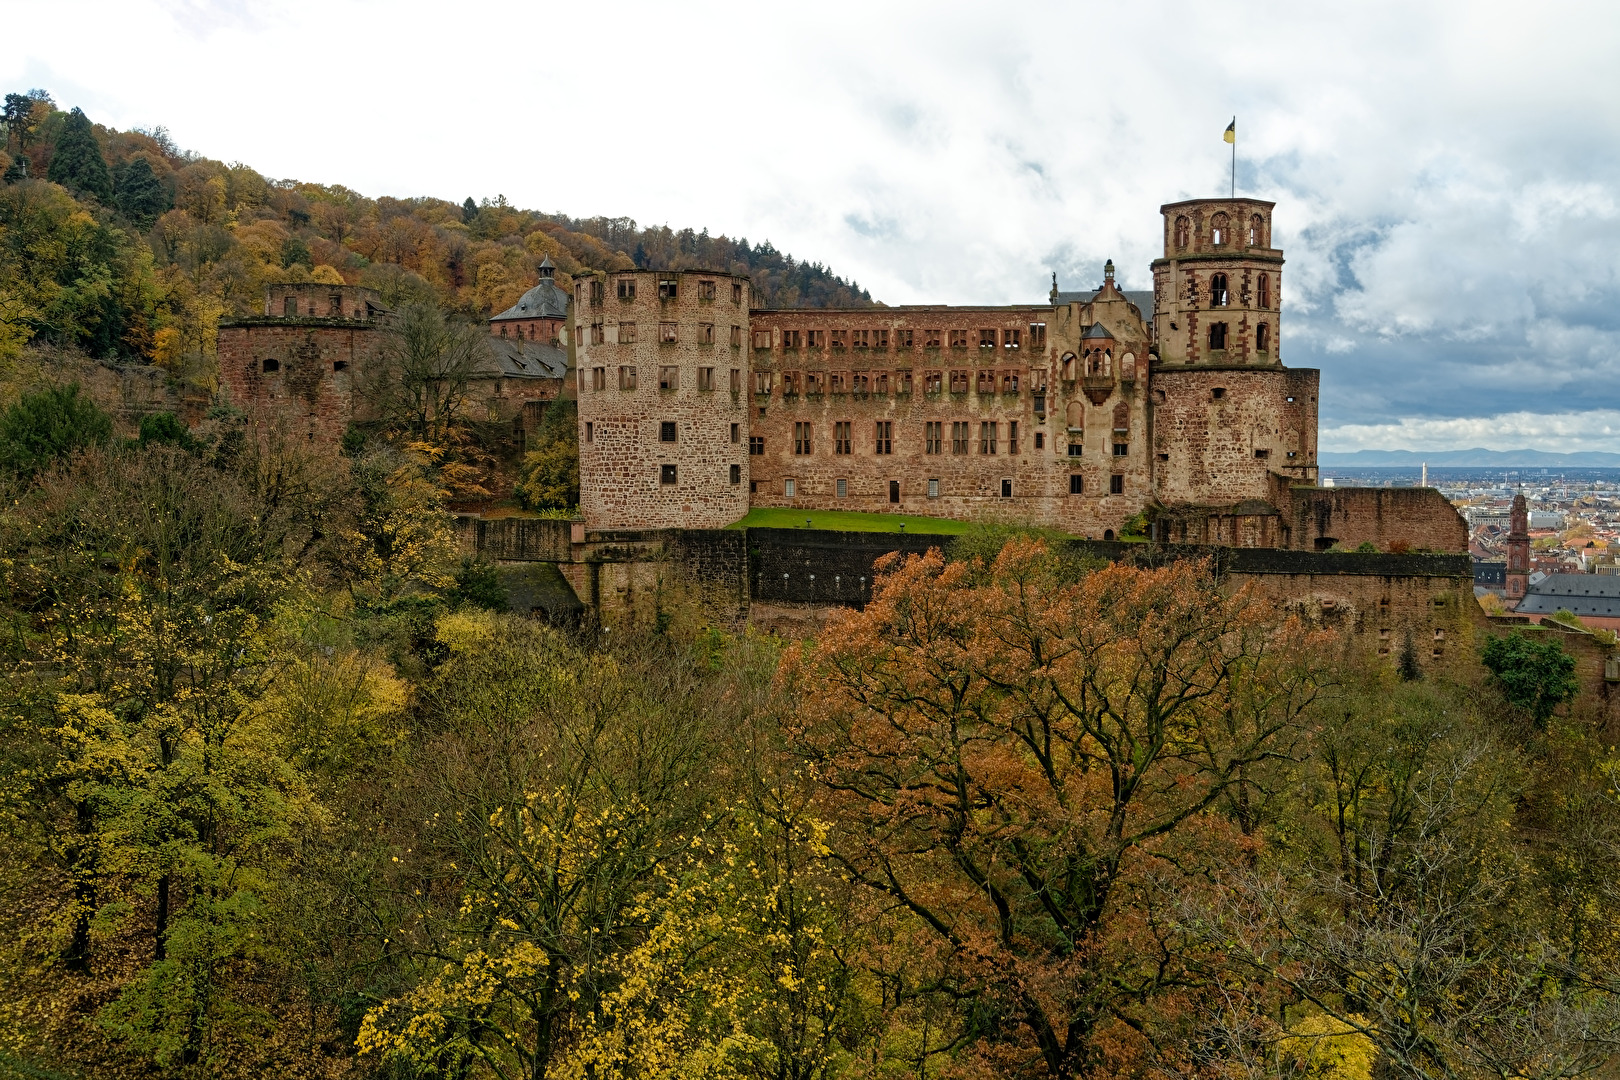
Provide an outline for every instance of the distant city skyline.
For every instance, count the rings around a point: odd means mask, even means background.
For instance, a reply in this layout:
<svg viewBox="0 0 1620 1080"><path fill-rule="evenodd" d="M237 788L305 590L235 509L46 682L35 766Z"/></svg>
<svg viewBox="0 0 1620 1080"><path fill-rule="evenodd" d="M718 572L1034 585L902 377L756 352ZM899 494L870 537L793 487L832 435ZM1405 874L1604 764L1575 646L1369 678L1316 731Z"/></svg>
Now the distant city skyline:
<svg viewBox="0 0 1620 1080"><path fill-rule="evenodd" d="M1094 287L1111 256L1125 288L1143 288L1160 243L1159 203L1226 191L1229 156L1220 133L1237 114L1237 192L1277 201L1276 240L1287 252L1281 356L1287 365L1323 369L1321 448L1608 450L1620 425L1620 99L1605 91L1620 40L1620 8L1604 3L1558 4L1555 17L1526 20L1521 7L1495 3L1367 4L1341 8L1146 3L1034 5L990 17L981 5L832 5L746 10L720 4L576 6L326 3L125 0L24 7L10 14L1 69L8 91L37 87L117 128L166 126L180 145L272 175L344 185L374 196L505 197L517 205L581 216L605 214L747 237L831 266L887 302L1018 303L1044 297L1054 270L1065 290Z"/></svg>

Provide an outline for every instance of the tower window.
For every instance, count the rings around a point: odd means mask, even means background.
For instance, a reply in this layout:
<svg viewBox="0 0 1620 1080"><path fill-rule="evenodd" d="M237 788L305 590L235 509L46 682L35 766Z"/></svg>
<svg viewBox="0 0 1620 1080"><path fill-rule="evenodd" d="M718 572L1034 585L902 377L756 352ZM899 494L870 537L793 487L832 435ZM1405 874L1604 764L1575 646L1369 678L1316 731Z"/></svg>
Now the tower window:
<svg viewBox="0 0 1620 1080"><path fill-rule="evenodd" d="M1227 324L1223 322L1210 324L1208 334L1208 348L1213 351L1221 351L1227 349Z"/></svg>
<svg viewBox="0 0 1620 1080"><path fill-rule="evenodd" d="M670 421L662 421L660 424L660 441L666 443L673 443L677 441L677 426L676 422Z"/></svg>
<svg viewBox="0 0 1620 1080"><path fill-rule="evenodd" d="M663 343L673 343L677 341L677 323L670 321L660 322L660 341Z"/></svg>
<svg viewBox="0 0 1620 1080"><path fill-rule="evenodd" d="M637 386L637 369L633 366L619 366L619 390L635 390Z"/></svg>
<svg viewBox="0 0 1620 1080"><path fill-rule="evenodd" d="M713 391L714 387L714 369L711 367L699 367L697 370L697 389L700 391Z"/></svg>
<svg viewBox="0 0 1620 1080"><path fill-rule="evenodd" d="M970 427L969 422L952 422L952 454L967 454L970 437Z"/></svg>
<svg viewBox="0 0 1620 1080"><path fill-rule="evenodd" d="M980 454L993 455L997 453L997 441L999 424L995 422L980 422Z"/></svg>
<svg viewBox="0 0 1620 1080"><path fill-rule="evenodd" d="M1214 215L1211 222L1212 229L1211 234L1211 240L1214 245L1219 246L1227 242L1229 238L1228 227L1228 216L1222 212Z"/></svg>
<svg viewBox="0 0 1620 1080"><path fill-rule="evenodd" d="M636 282L634 278L623 278L618 280L617 285L617 294L619 299L624 300L633 300L636 295Z"/></svg>
<svg viewBox="0 0 1620 1080"><path fill-rule="evenodd" d="M892 454L892 435L893 421L875 421L875 453L879 455L887 455Z"/></svg>
<svg viewBox="0 0 1620 1080"><path fill-rule="evenodd" d="M1174 225L1174 244L1179 249L1185 249L1190 242L1191 222L1186 215L1176 217Z"/></svg>
<svg viewBox="0 0 1620 1080"><path fill-rule="evenodd" d="M1124 488L1124 476L1116 474L1110 477L1110 494L1123 494Z"/></svg>
<svg viewBox="0 0 1620 1080"><path fill-rule="evenodd" d="M1083 477L1079 474L1071 474L1069 477L1069 493L1072 495L1078 495L1083 494Z"/></svg>
<svg viewBox="0 0 1620 1080"><path fill-rule="evenodd" d="M262 371L265 373L274 373L279 371L279 359L268 358L262 361Z"/></svg>
<svg viewBox="0 0 1620 1080"><path fill-rule="evenodd" d="M943 433L943 422L931 421L925 423L925 453L932 455L942 453Z"/></svg>
<svg viewBox="0 0 1620 1080"><path fill-rule="evenodd" d="M659 367L659 390L677 390L679 386L679 367L671 365Z"/></svg>
<svg viewBox="0 0 1620 1080"><path fill-rule="evenodd" d="M835 455L848 455L852 453L851 423L847 421L834 422Z"/></svg>
<svg viewBox="0 0 1620 1080"><path fill-rule="evenodd" d="M618 325L618 343L623 344L631 344L635 343L637 339L636 330L636 323L632 322L620 322Z"/></svg>
<svg viewBox="0 0 1620 1080"><path fill-rule="evenodd" d="M741 480L741 468L739 464L733 464L729 466L729 480L731 485L739 485Z"/></svg>
<svg viewBox="0 0 1620 1080"><path fill-rule="evenodd" d="M1229 301L1229 295L1227 274L1222 273L1212 275L1210 285L1210 305L1214 307L1228 306Z"/></svg>
<svg viewBox="0 0 1620 1080"><path fill-rule="evenodd" d="M1265 227L1264 218L1259 214L1254 214L1251 218L1249 234L1249 246L1254 247L1265 247Z"/></svg>
<svg viewBox="0 0 1620 1080"><path fill-rule="evenodd" d="M337 360L333 362L333 372L340 372L348 370L348 361L344 360Z"/></svg>
<svg viewBox="0 0 1620 1080"><path fill-rule="evenodd" d="M1257 284L1257 292L1258 306L1263 309L1269 309L1271 305L1271 291L1269 275L1263 272L1258 275Z"/></svg>
<svg viewBox="0 0 1620 1080"><path fill-rule="evenodd" d="M740 423L730 423L730 441L734 444L740 444Z"/></svg>
<svg viewBox="0 0 1620 1080"><path fill-rule="evenodd" d="M808 422L794 422L794 455L809 455L812 451L812 425Z"/></svg>
<svg viewBox="0 0 1620 1080"><path fill-rule="evenodd" d="M698 299L711 301L716 298L716 283L711 280L706 281L700 280L698 284Z"/></svg>
<svg viewBox="0 0 1620 1080"><path fill-rule="evenodd" d="M743 291L741 283L732 283L732 301L734 305L741 305L743 300Z"/></svg>
<svg viewBox="0 0 1620 1080"><path fill-rule="evenodd" d="M674 278L664 278L659 280L659 296L660 300L676 299L678 295L678 281Z"/></svg>
<svg viewBox="0 0 1620 1080"><path fill-rule="evenodd" d="M937 478L930 478L927 482L927 498L938 498L940 495L940 480Z"/></svg>
<svg viewBox="0 0 1620 1080"><path fill-rule="evenodd" d="M677 465L670 463L660 464L660 485L673 485L677 484Z"/></svg>
<svg viewBox="0 0 1620 1080"><path fill-rule="evenodd" d="M741 326L733 325L730 330L730 345L733 347L741 347L742 343L742 330Z"/></svg>
<svg viewBox="0 0 1620 1080"><path fill-rule="evenodd" d="M763 436L749 436L749 452L750 456L763 456L765 451L765 441Z"/></svg>
<svg viewBox="0 0 1620 1080"><path fill-rule="evenodd" d="M796 481L792 478L787 478L784 482L784 495L789 498L796 497Z"/></svg>
<svg viewBox="0 0 1620 1080"><path fill-rule="evenodd" d="M1005 499L1011 499L1013 494L1012 487L1012 480L1009 478L1003 478L1001 481L1001 497Z"/></svg>
<svg viewBox="0 0 1620 1080"><path fill-rule="evenodd" d="M841 499L847 497L848 491L847 479L840 478L835 481L835 487L836 497Z"/></svg>
<svg viewBox="0 0 1620 1080"><path fill-rule="evenodd" d="M1256 332L1256 345L1257 351L1264 353L1269 351L1270 341L1270 329L1269 324L1261 322L1258 326Z"/></svg>
<svg viewBox="0 0 1620 1080"><path fill-rule="evenodd" d="M594 441L594 423L590 421L586 421L584 427L584 441L589 443Z"/></svg>

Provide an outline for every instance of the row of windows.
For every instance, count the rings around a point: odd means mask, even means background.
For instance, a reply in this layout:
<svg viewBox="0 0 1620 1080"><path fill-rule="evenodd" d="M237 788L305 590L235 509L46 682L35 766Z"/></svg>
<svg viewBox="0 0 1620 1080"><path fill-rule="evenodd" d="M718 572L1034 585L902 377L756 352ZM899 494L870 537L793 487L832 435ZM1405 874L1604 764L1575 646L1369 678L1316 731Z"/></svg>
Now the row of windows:
<svg viewBox="0 0 1620 1080"><path fill-rule="evenodd" d="M658 367L658 389L663 390L678 390L680 386L680 367L673 365ZM635 391L638 387L638 367L631 365L622 365L617 368L617 389ZM698 367L696 371L696 390L707 392L717 390L715 367ZM608 387L609 369L604 366L590 368L590 390L595 391L605 391ZM728 379L728 388L732 394L741 394L743 386L743 376L741 368L730 368Z"/></svg>
<svg viewBox="0 0 1620 1080"><path fill-rule="evenodd" d="M604 280L592 280L576 284L576 298L580 303L589 302L599 305L605 301L607 289ZM657 292L659 300L674 300L679 298L680 284L678 277L672 275L657 279ZM623 301L635 300L637 294L637 278L625 277L616 280L616 296ZM696 299L703 301L715 301L718 297L717 281L700 278L696 283ZM743 285L734 281L731 285L731 300L734 305L741 306L743 302Z"/></svg>
<svg viewBox="0 0 1620 1080"><path fill-rule="evenodd" d="M675 443L679 441L677 421L659 421L659 441L663 443ZM734 444L740 444L740 423L733 422L729 426L729 441ZM750 437L750 454L763 454L763 439L759 437ZM584 425L584 442L594 444L594 421L586 421Z"/></svg>
<svg viewBox="0 0 1620 1080"><path fill-rule="evenodd" d="M678 485L678 466L674 463L664 463L659 465L659 484L666 486ZM729 468L729 483L735 487L741 484L741 466L733 463Z"/></svg>
<svg viewBox="0 0 1620 1080"><path fill-rule="evenodd" d="M1188 275L1187 282L1188 304L1195 308L1199 305L1201 296L1206 299L1208 307L1221 307L1230 306L1232 298L1227 273L1215 273L1210 276L1207 286L1201 286L1196 275ZM1272 306L1272 288L1269 274L1261 271L1256 278L1256 307L1269 310ZM1246 305L1249 297L1245 294L1240 298Z"/></svg>
<svg viewBox="0 0 1620 1080"><path fill-rule="evenodd" d="M1007 454L1018 454L1020 447L1020 422L1015 421L929 421L924 424L925 453L932 455L945 453L970 454L975 444L980 455L995 455L1004 447ZM873 421L872 452L880 456L894 454L894 422L887 420ZM852 421L834 421L832 443L834 456L855 454L854 426ZM813 422L795 422L793 426L793 453L797 456L812 455L817 447ZM764 454L763 437L751 437L750 453ZM1045 449L1044 432L1035 434L1034 448ZM945 431L949 423L949 439Z"/></svg>
<svg viewBox="0 0 1620 1080"><path fill-rule="evenodd" d="M619 322L614 329L614 341L608 342L610 325L602 321L596 323L579 326L579 334L583 340L588 331L590 345L619 344L633 344L639 340L638 325L634 322ZM679 323L672 321L665 321L658 324L656 341L662 344L674 344L680 341ZM715 345L715 323L697 323L695 331L695 344ZM738 347L742 346L742 328L736 324L730 327L730 345Z"/></svg>
<svg viewBox="0 0 1620 1080"><path fill-rule="evenodd" d="M1046 324L1030 323L1026 337L1022 328L969 330L961 329L862 328L858 329L758 329L753 332L753 346L758 349L768 349L778 342L783 350L826 349L910 350L919 346L935 349L942 348L948 334L949 348L966 350L975 339L980 349L1016 351L1026 347L1040 349L1046 345Z"/></svg>
<svg viewBox="0 0 1620 1080"><path fill-rule="evenodd" d="M1085 493L1084 480L1082 474L1070 474L1068 489L1070 495L1081 495ZM783 483L783 495L788 498L796 498L799 494L799 481L795 478L784 478ZM940 498L942 491L942 481L938 478L929 478L926 482L927 498ZM1109 477L1109 494L1124 494L1124 476L1116 474ZM1012 478L1001 478L999 485L999 493L1002 498L1012 498L1014 494L1014 482ZM900 502L901 490L901 480L888 480L889 500L892 504ZM848 479L838 477L835 481L834 491L837 498L848 498ZM674 472L667 472L670 479L666 482L673 483ZM661 470L672 470L674 466L664 465ZM1111 529L1104 539L1112 539ZM757 482L750 487L757 491Z"/></svg>
<svg viewBox="0 0 1620 1080"><path fill-rule="evenodd" d="M1226 212L1217 212L1210 220L1210 239L1213 246L1225 246L1235 241L1234 225ZM1267 222L1261 214L1256 213L1249 218L1247 233L1247 247L1267 247ZM1188 248L1192 238L1192 221L1187 215L1179 215L1174 222L1174 244L1179 249Z"/></svg>
<svg viewBox="0 0 1620 1080"><path fill-rule="evenodd" d="M1223 321L1209 324L1207 331L1207 344L1209 349L1213 351L1228 349L1229 335L1228 324ZM1255 350L1260 353L1268 353L1271 347L1270 336L1270 326L1266 323L1261 323L1256 327L1255 340Z"/></svg>
<svg viewBox="0 0 1620 1080"><path fill-rule="evenodd" d="M904 395L913 392L913 373L909 368L895 371L860 371L788 370L781 372L781 392L784 397L830 393L885 396L892 392ZM959 369L947 371L934 370L922 372L922 389L925 394L938 395L948 387L952 394L965 394L973 390L980 394L1019 394L1024 387L1030 387L1037 393L1045 392L1045 373L1010 369ZM757 370L754 381L755 394L770 395L774 384L773 372Z"/></svg>

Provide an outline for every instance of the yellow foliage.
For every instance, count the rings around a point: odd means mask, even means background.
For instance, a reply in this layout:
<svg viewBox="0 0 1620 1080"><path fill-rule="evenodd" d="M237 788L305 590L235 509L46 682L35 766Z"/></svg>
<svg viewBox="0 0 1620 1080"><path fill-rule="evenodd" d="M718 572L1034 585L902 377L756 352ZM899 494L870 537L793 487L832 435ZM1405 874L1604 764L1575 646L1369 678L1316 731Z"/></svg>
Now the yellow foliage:
<svg viewBox="0 0 1620 1080"><path fill-rule="evenodd" d="M1291 1074L1318 1080L1370 1080L1377 1051L1371 1039L1356 1028L1324 1013L1315 1012L1294 1023L1286 1036L1280 1040L1277 1047L1281 1062L1287 1064ZM1352 1015L1351 1020L1356 1024L1365 1025L1365 1019Z"/></svg>
<svg viewBox="0 0 1620 1080"><path fill-rule="evenodd" d="M316 283L332 285L344 285L344 279L337 269L327 264L320 264L315 267L311 275L311 280Z"/></svg>

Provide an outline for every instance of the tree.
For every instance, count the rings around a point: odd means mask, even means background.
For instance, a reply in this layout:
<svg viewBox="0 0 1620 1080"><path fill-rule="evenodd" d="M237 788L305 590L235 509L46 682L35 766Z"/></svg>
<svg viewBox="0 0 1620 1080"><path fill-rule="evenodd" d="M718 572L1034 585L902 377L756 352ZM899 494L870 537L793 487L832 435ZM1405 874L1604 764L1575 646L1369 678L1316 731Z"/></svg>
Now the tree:
<svg viewBox="0 0 1620 1080"><path fill-rule="evenodd" d="M138 445L142 447L157 445L172 445L188 451L197 449L200 445L187 426L171 412L161 412L142 417L139 427Z"/></svg>
<svg viewBox="0 0 1620 1080"><path fill-rule="evenodd" d="M114 169L114 201L118 211L140 228L149 229L161 215L172 207L172 197L153 172L150 162L144 156L136 156Z"/></svg>
<svg viewBox="0 0 1620 1080"><path fill-rule="evenodd" d="M81 109L75 107L69 115L58 138L48 171L48 179L78 193L92 195L105 205L113 202L112 179L91 122Z"/></svg>
<svg viewBox="0 0 1620 1080"><path fill-rule="evenodd" d="M461 209L462 219L464 223L471 223L478 214L478 207L473 198L469 196L462 205Z"/></svg>
<svg viewBox="0 0 1620 1080"><path fill-rule="evenodd" d="M448 316L435 304L407 302L399 313L380 362L371 373L373 404L384 425L412 439L442 450L450 444L453 431L462 425L470 382L485 354L487 333L464 319Z"/></svg>
<svg viewBox="0 0 1620 1080"><path fill-rule="evenodd" d="M0 466L22 479L27 479L72 452L105 443L112 434L112 419L86 396L82 396L79 384L73 383L63 387L56 387L23 397L0 417Z"/></svg>
<svg viewBox="0 0 1620 1080"><path fill-rule="evenodd" d="M1287 748L1291 730L1315 693L1312 642L1248 592L1225 593L1203 563L1183 562L1159 571L1112 566L1072 581L1039 541L1014 539L989 568L944 562L937 553L889 562L868 608L838 620L806 656L784 661L782 691L803 695L798 748L813 764L837 824L826 843L847 874L903 912L940 961L930 983L959 1004L959 1025L944 1044L977 1045L992 1069L1019 1070L1032 1061L1047 1076L1068 1078L1099 1068L1121 1043L1134 1046L1154 1022L1144 1006L1198 981L1175 933L1153 915L1153 877L1203 874L1240 857L1242 838L1212 812L1247 782L1247 772Z"/></svg>
<svg viewBox="0 0 1620 1080"><path fill-rule="evenodd" d="M1537 728L1544 728L1548 720L1559 706L1573 700L1579 689L1579 682L1575 674L1576 662L1555 638L1546 636L1539 640L1522 630L1516 630L1506 636L1488 638L1482 649L1483 662L1508 701L1528 713Z"/></svg>
<svg viewBox="0 0 1620 1080"><path fill-rule="evenodd" d="M559 400L549 403L536 437L536 448L525 454L515 491L525 506L537 509L571 509L579 506L580 492L577 410L573 402Z"/></svg>

